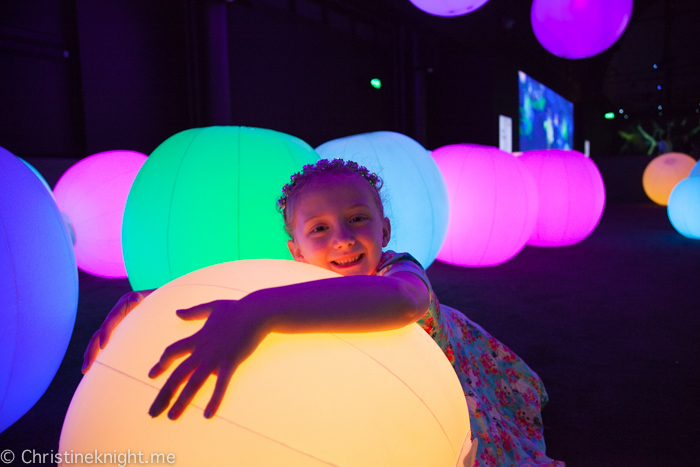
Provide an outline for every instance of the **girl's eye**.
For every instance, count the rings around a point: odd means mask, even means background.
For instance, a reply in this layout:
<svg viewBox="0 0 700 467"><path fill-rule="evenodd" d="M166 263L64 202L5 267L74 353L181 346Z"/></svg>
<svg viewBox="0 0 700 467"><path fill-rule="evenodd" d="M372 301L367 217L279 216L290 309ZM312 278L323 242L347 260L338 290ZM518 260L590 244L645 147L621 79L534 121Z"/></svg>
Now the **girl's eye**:
<svg viewBox="0 0 700 467"><path fill-rule="evenodd" d="M319 233L324 231L328 229L327 228L326 226L315 226L311 231L311 233Z"/></svg>
<svg viewBox="0 0 700 467"><path fill-rule="evenodd" d="M352 219L351 217L351 222L357 222L362 221L368 219L364 216L360 215L356 216L355 215Z"/></svg>

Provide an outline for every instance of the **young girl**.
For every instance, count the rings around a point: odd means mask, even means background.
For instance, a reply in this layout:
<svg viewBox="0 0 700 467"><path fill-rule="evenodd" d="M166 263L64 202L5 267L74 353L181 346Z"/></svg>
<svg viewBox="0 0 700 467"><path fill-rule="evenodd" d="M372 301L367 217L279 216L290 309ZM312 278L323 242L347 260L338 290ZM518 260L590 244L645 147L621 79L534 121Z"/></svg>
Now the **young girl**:
<svg viewBox="0 0 700 467"><path fill-rule="evenodd" d="M255 349L268 333L353 332L388 330L418 322L442 348L459 376L469 409L472 432L478 443L475 466L560 466L564 464L546 458L540 415L541 408L548 399L540 379L519 357L459 312L438 302L425 272L418 262L408 254L382 250L390 241L391 223L384 215L380 195L381 179L356 163L336 159L305 166L302 172L292 176L278 203L289 235L288 247L294 259L337 272L343 277L259 290L239 300L220 300L176 312L184 320L208 318L200 331L168 347L149 374L153 379L166 371L176 359L189 355L171 374L148 412L155 418L169 407L168 418L177 419L210 375L217 374L215 390L205 410L205 417L211 418L218 408L234 371ZM127 293L115 306L100 329L94 335L86 351L83 372L88 370L100 349L105 346L113 329L150 291ZM184 387L170 408L172 397L184 383Z"/></svg>

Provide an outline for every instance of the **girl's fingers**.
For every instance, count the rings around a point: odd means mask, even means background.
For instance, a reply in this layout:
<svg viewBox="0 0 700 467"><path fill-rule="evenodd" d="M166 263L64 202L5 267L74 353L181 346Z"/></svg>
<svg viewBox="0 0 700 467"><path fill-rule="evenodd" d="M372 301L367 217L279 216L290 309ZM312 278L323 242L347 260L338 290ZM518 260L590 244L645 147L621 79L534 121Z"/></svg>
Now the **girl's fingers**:
<svg viewBox="0 0 700 467"><path fill-rule="evenodd" d="M94 333L88 345L84 354L84 359L81 371L84 375L91 368L92 364L96 358L100 344L100 330Z"/></svg>
<svg viewBox="0 0 700 467"><path fill-rule="evenodd" d="M179 395L177 399L168 413L168 418L175 421L185 410L207 379L211 371L207 370L200 366L191 375L187 383Z"/></svg>
<svg viewBox="0 0 700 467"><path fill-rule="evenodd" d="M158 363L156 363L149 372L148 376L152 379L156 378L169 368L174 361L182 356L192 352L193 346L190 340L194 337L194 335L176 342L167 347L163 353ZM182 367L182 363L178 369Z"/></svg>
<svg viewBox="0 0 700 467"><path fill-rule="evenodd" d="M207 419L213 417L217 411L226 392L228 386L234 372L235 367L229 367L227 368L219 368L215 388L211 398L205 410L204 415Z"/></svg>
<svg viewBox="0 0 700 467"><path fill-rule="evenodd" d="M201 304L187 309L181 309L176 311L177 316L184 320L193 320L204 319L208 317L211 313L212 306L215 302Z"/></svg>
<svg viewBox="0 0 700 467"><path fill-rule="evenodd" d="M173 372L159 392L149 410L149 415L152 417L156 417L162 413L168 407L173 396L178 389L194 370L194 364L191 359L187 359L180 364Z"/></svg>

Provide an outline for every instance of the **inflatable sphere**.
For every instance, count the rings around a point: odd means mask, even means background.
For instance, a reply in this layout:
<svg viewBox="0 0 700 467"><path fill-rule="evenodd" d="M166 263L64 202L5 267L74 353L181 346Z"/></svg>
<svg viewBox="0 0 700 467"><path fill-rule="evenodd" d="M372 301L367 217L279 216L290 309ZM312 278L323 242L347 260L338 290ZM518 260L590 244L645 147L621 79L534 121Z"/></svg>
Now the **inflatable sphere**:
<svg viewBox="0 0 700 467"><path fill-rule="evenodd" d="M124 150L115 150L95 154L81 160L69 168L56 183L54 190L56 202L73 236L75 254L78 267L89 274L110 278L123 278L127 277L122 250L122 223L127 198L132 185L140 169L147 160L147 156L139 152Z"/></svg>
<svg viewBox="0 0 700 467"><path fill-rule="evenodd" d="M678 232L686 237L693 239L700 239L700 176L692 176L680 181L673 189L669 197L668 202L667 211L670 222Z"/></svg>
<svg viewBox="0 0 700 467"><path fill-rule="evenodd" d="M533 176L537 187L539 207L535 228L527 244L534 246L553 247L572 245L588 237L596 227L601 219L605 203L605 189L602 177L595 163L582 153L572 150L551 149L527 151L519 157Z"/></svg>
<svg viewBox="0 0 700 467"><path fill-rule="evenodd" d="M462 266L493 266L509 260L521 250L531 235L536 221L538 208L537 191L532 177L519 159L498 148L468 144L457 144L437 148L432 154L444 177L449 195L450 213L448 230L445 241L437 257L440 261Z"/></svg>
<svg viewBox="0 0 700 467"><path fill-rule="evenodd" d="M170 282L150 295L123 321L76 390L64 422L59 445L60 452L142 451L147 459L151 452L175 453L177 466L311 466L455 467L464 440L469 448L469 415L463 391L448 359L425 331L416 324L392 331L361 333L270 334L234 374L218 412L209 420L202 413L213 391L215 376L209 379L177 422L163 415L152 419L147 411L170 372L152 380L146 375L168 344L197 332L204 322L178 320L174 310L218 299L238 299L257 289L340 276L322 268L286 260L251 260L230 262L201 269Z"/></svg>
<svg viewBox="0 0 700 467"><path fill-rule="evenodd" d="M281 214L277 211L276 202L291 175L302 169L303 165L316 163L319 157L308 144L295 137L271 130L245 127L209 127L186 130L170 137L153 151L135 180L126 205L123 228L123 251L128 277L134 290L153 289L194 270L227 261L258 258L291 259Z"/></svg>
<svg viewBox="0 0 700 467"><path fill-rule="evenodd" d="M567 59L579 59L593 56L605 51L621 37L631 19L633 0L588 0L584 1L576 0L534 0L531 7L531 22L533 30L537 39L546 50L555 55Z"/></svg>
<svg viewBox="0 0 700 467"><path fill-rule="evenodd" d="M485 4L489 0L409 0L412 4L421 10L429 14L437 16L450 17L462 15L470 13L476 10Z"/></svg>
<svg viewBox="0 0 700 467"><path fill-rule="evenodd" d="M53 195L51 188L41 173L31 164L25 160L21 158L18 157L24 164L28 166L33 173L37 176L47 190Z"/></svg>
<svg viewBox="0 0 700 467"><path fill-rule="evenodd" d="M689 176L696 162L693 158L685 154L672 152L657 156L648 164L644 171L642 180L644 191L651 200L660 205L666 206L671 192L677 183Z"/></svg>
<svg viewBox="0 0 700 467"><path fill-rule="evenodd" d="M320 157L329 159L340 158L357 162L382 177L384 184L381 191L384 201L385 214L391 221L392 230L390 242L386 248L396 251L408 252L413 256L426 268L433 262L443 243L447 230L449 211L449 204L446 187L442 174L427 150L412 138L399 133L382 131L351 136L330 141L319 146L316 150Z"/></svg>
<svg viewBox="0 0 700 467"><path fill-rule="evenodd" d="M695 163L688 176L690 177L699 176L700 176L700 161Z"/></svg>
<svg viewBox="0 0 700 467"><path fill-rule="evenodd" d="M57 371L70 341L76 316L78 297L78 275L75 259L68 232L53 198L40 179L19 158L0 147L0 433L25 414L43 395Z"/></svg>

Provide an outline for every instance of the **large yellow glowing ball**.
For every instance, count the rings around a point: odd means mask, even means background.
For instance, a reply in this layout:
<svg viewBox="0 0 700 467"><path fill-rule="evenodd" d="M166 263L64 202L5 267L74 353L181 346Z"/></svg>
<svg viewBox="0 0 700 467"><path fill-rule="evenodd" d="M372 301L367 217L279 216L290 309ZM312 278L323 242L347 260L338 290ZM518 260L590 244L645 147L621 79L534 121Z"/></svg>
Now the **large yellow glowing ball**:
<svg viewBox="0 0 700 467"><path fill-rule="evenodd" d="M66 416L59 445L60 452L142 453L149 461L152 453L172 454L179 466L344 466L455 467L459 454L471 447L468 411L460 383L445 355L424 330L415 324L397 330L369 333L270 334L234 374L218 413L207 421L202 412L213 391L215 377L211 377L180 419L172 422L163 415L153 419L146 412L170 372L152 381L146 375L166 346L200 329L202 321L186 322L177 318L174 310L217 299L238 299L257 289L337 276L332 272L306 264L282 260L241 260L208 267L178 278L155 291L124 320L77 389Z"/></svg>
<svg viewBox="0 0 700 467"><path fill-rule="evenodd" d="M656 203L664 206L668 204L669 196L675 185L683 179L688 177L696 162L693 158L686 154L673 152L658 156L651 161L644 170L642 182L644 190L648 197Z"/></svg>

